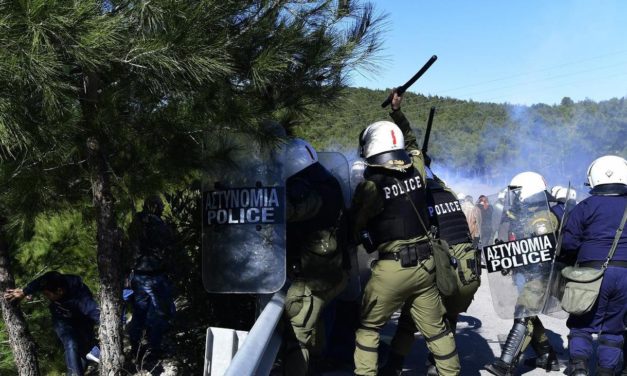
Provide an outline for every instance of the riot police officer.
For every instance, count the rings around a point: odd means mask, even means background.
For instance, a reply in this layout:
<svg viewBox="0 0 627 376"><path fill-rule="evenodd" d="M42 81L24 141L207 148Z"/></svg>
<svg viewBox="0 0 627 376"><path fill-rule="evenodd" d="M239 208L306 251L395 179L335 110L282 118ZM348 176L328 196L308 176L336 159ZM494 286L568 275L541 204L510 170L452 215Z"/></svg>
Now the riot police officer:
<svg viewBox="0 0 627 376"><path fill-rule="evenodd" d="M440 375L459 375L460 367L453 335L444 320L445 309L435 283L435 266L427 235L429 221L426 194L426 183L423 156L412 139L408 148L401 129L390 121L378 121L368 126L360 135L360 154L365 160L364 181L357 186L353 200L354 234L369 252L379 251L379 259L372 268L372 275L365 288L362 301L360 325L356 332L355 375L377 375L379 332L395 311L407 303L414 323L426 339L428 347L436 359L436 366Z"/></svg>
<svg viewBox="0 0 627 376"><path fill-rule="evenodd" d="M564 187L557 185L559 186L554 186L551 190L551 194L556 202L552 209L552 210L560 220L566 210L568 205L569 210L576 205L576 199L577 195L575 190L572 188L568 188Z"/></svg>
<svg viewBox="0 0 627 376"><path fill-rule="evenodd" d="M536 354L535 366L547 370L559 370L559 365L555 352L550 343L543 326L538 316L524 314L530 311L541 311L546 284L542 279L528 279L514 268L511 275L520 285L521 292L516 303L514 324L508 335L500 357L492 363L485 366L486 370L497 376L513 376L520 357L530 343ZM549 233L555 233L559 227L556 215L547 209L548 188L544 179L541 175L534 172L524 172L515 176L510 183L510 199L513 203L512 210L503 213L504 219L501 223L499 239L514 240L523 233L538 235ZM550 273L550 262L546 266L537 266L536 274ZM516 228L522 225L523 228Z"/></svg>
<svg viewBox="0 0 627 376"><path fill-rule="evenodd" d="M601 268L607 257L627 206L627 160L617 156L604 156L594 161L588 168L587 175L591 196L579 203L572 211L564 229L563 247L566 252L577 252L577 264L582 267ZM592 334L598 333L597 362L596 375L613 375L619 361L623 345L623 338L627 317L627 233L623 232L619 240L613 257L604 275L597 302L590 312L579 316L571 314L567 322L570 329L569 337L570 375L582 376L590 374L588 362L593 352Z"/></svg>
<svg viewBox="0 0 627 376"><path fill-rule="evenodd" d="M344 203L340 183L332 174L319 163L317 153L309 143L300 139L293 139L287 144L285 169L287 198L287 255L288 277L291 283L286 296L285 314L291 325L288 334L285 357L286 361L285 370L287 375L305 375L309 373L310 357L312 352L321 350L324 332L320 318L324 306L345 288L347 276L343 267L343 256L347 228L345 224Z"/></svg>
<svg viewBox="0 0 627 376"><path fill-rule="evenodd" d="M451 248L451 253L458 262L458 292L454 295L442 298L446 309L446 316L452 333L455 333L459 313L467 311L480 284L480 270L479 253L472 243L469 226L461 204L450 189L427 167L427 192L428 212L431 225L437 229L436 236L445 240ZM391 352L384 370L385 375L397 373L402 369L404 358L408 353L414 340L414 334L417 330L409 313L409 305L402 310L398 323L397 330L391 342ZM392 109L391 116L402 131L407 145L415 145L415 136L410 126L409 122L400 109L402 97L393 92ZM433 355L429 354L428 375L437 375Z"/></svg>

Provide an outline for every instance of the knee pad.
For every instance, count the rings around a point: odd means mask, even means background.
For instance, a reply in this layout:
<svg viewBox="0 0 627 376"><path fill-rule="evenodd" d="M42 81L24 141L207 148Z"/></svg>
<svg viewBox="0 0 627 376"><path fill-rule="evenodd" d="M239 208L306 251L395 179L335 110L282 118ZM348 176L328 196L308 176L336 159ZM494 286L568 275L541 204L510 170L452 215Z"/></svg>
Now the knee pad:
<svg viewBox="0 0 627 376"><path fill-rule="evenodd" d="M444 351L444 353L437 354L432 351L431 352L435 361L443 361L457 356L457 352L454 340L454 338L451 342L450 348ZM446 329L440 333L432 337L424 337L427 344L439 342L443 342L444 344L452 339L448 336L452 334L450 330L447 326ZM442 348L446 348L446 346L439 346Z"/></svg>

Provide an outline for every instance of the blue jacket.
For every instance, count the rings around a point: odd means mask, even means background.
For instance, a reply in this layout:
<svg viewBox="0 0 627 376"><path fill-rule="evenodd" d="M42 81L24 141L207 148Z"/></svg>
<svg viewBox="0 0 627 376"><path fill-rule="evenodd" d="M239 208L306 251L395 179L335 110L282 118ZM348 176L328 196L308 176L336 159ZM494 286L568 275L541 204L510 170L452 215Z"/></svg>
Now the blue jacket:
<svg viewBox="0 0 627 376"><path fill-rule="evenodd" d="M72 321L89 321L94 325L99 324L99 318L100 312L99 307L89 289L82 281L80 277L75 275L63 274L62 276L65 280L68 287L63 297L59 300L50 303L49 308L53 318L59 318L68 319ZM43 288L40 277L29 283L22 291L27 295L32 295L41 292Z"/></svg>
<svg viewBox="0 0 627 376"><path fill-rule="evenodd" d="M579 203L571 212L564 228L563 249L568 252L578 252L577 262L605 260L608 254L623 215L627 202L627 195L611 196L593 195ZM627 261L627 231L624 231L619 241L613 260Z"/></svg>

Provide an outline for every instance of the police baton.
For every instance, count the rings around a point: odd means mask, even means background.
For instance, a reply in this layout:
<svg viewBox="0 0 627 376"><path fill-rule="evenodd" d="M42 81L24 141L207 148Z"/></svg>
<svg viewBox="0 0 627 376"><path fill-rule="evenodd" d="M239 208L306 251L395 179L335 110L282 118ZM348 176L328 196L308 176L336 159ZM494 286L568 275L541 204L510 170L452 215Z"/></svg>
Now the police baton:
<svg viewBox="0 0 627 376"><path fill-rule="evenodd" d="M428 150L428 145L434 117L436 109L436 107L431 107L429 115L426 129L422 147L422 154L426 154Z"/></svg>
<svg viewBox="0 0 627 376"><path fill-rule="evenodd" d="M401 95L412 85L426 72L437 59L437 55L433 55L419 71L409 80L403 85L395 89L395 92L399 95ZM392 94L381 104L382 109L386 107L391 103L392 99Z"/></svg>

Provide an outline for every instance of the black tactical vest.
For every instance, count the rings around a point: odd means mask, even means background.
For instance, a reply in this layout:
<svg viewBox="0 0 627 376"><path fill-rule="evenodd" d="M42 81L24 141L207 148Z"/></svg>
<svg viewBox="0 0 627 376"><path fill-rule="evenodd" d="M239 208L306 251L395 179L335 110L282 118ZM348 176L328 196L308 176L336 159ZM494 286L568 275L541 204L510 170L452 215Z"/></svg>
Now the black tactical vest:
<svg viewBox="0 0 627 376"><path fill-rule="evenodd" d="M427 194L428 208L429 216L433 225L437 226L439 238L444 239L449 245L453 245L471 241L470 236L470 232L466 218L462 210L461 205L455 196L450 192L443 189L428 189Z"/></svg>
<svg viewBox="0 0 627 376"><path fill-rule="evenodd" d="M367 229L375 246L394 240L405 240L426 234L414 208L410 202L407 196L411 199L421 216L425 226L429 226L426 201L426 191L424 182L417 170L412 167L405 172L395 171L387 169L369 167L364 174L365 179L373 182L376 186L380 196L384 202L384 210L368 222Z"/></svg>

